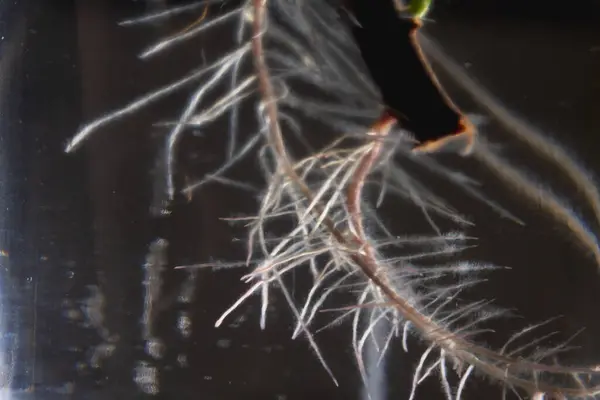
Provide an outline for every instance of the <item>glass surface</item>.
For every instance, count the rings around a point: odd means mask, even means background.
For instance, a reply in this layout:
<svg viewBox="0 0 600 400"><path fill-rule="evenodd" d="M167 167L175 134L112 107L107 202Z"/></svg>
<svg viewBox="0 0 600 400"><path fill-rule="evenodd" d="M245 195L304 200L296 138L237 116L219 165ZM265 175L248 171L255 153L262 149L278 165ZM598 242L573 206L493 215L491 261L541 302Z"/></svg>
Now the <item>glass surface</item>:
<svg viewBox="0 0 600 400"><path fill-rule="evenodd" d="M186 129L176 147L175 198L169 202L166 139L193 92L208 82L209 77L99 128L73 153L63 151L71 138L87 124L221 57L235 38L234 24L220 25L145 60L138 57L148 47L189 27L191 31L235 8L235 4L211 7L205 21L198 22L202 8L151 23L125 26L119 22L186 4L181 1L23 1L0 1L0 300L0 374L2 399L123 399L146 398L183 399L367 399L352 345L352 318L319 331L355 302L355 286L343 287L318 314L314 338L339 386L335 385L304 335L291 339L297 322L281 291L272 290L265 328L261 330L261 295L252 296L215 328L216 320L252 285L241 280L249 268L180 268L186 266L211 263L222 266L246 260L248 228L227 218L256 215L265 185L256 147L223 177L213 179L197 190L181 193L182 189L210 175L226 160L231 144L226 117L203 127ZM523 9L520 2L437 2L420 35L423 50L450 96L468 115L474 114L492 156L461 157L454 152L433 155L431 163L477 179L476 189L503 208L492 208L448 180L417 171L414 189L420 195L431 189L474 223L464 233L479 239L455 259L505 266L481 277L487 280L463 293L467 300L489 299L519 316L493 323L480 340L500 348L515 330L558 316L537 337L557 330L554 346L578 333L571 344L579 347L561 357L562 364L600 365L598 312L599 296L596 232L600 231L595 179L585 187L581 180L600 172L600 8L597 1L581 2L572 8L559 8L542 1ZM415 369L427 344L411 334L408 353L404 352L401 335L393 340L383 363L368 361L372 400L408 398ZM435 233L420 210L418 199L408 196L410 201L387 199L377 211L396 236ZM294 137L291 124L286 127L299 159L306 151L298 137L320 146L336 137L319 118L297 114L302 134ZM255 99L251 95L240 111L237 151L257 132ZM477 374L468 381L462 399L500 398L501 388ZM324 82L320 93L301 79L291 90L301 102L333 105L344 93L328 98ZM302 305L312 284L308 263L286 276L286 285ZM418 390L416 399L446 399L437 376L431 376ZM509 167L535 182L526 188L506 183ZM229 76L208 96L207 105L228 91ZM266 234L272 241L289 229L283 221ZM435 216L442 232L455 229L454 224ZM280 1L279 10L293 10L302 3ZM365 196L375 203L379 188L368 186ZM564 157L583 167L572 175ZM289 29L301 42L309 37L306 31ZM348 93L366 103L369 92ZM352 65L361 65L356 52L348 55ZM448 262L426 260L423 269ZM461 378L450 376L455 392ZM392 39L384 46L393 58ZM308 40L308 49L322 45ZM322 25L307 25L317 33ZM494 160L506 167L494 170ZM408 173L422 166L409 164ZM250 61L241 70L253 71ZM356 113L369 117L368 109Z"/></svg>

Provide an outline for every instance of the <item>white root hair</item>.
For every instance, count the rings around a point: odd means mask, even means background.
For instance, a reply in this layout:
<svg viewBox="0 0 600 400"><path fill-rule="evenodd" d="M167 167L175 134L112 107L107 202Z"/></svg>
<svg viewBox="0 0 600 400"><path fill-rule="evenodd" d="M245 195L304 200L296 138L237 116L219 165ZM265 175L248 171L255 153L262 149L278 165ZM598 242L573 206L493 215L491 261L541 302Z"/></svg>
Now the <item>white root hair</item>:
<svg viewBox="0 0 600 400"><path fill-rule="evenodd" d="M228 183L227 172L249 153L259 161L266 185L257 215L249 218L230 218L249 225L247 262L229 265L251 269L242 278L249 286L216 323L216 327L253 295L261 296L260 327L266 328L268 307L274 289L280 290L296 321L293 336L304 334L320 363L335 382L335 374L320 351L315 335L318 316L328 310L336 315L324 328L347 320L352 330L352 346L360 374L368 387L372 382L369 369L382 364L392 342L398 340L406 351L412 334L427 344L413 372L410 400L416 398L418 386L436 374L447 399L463 399L469 378L485 376L501 384L505 390L537 398L593 398L600 394L598 365L564 366L555 363L556 355L569 349L567 342L540 348L551 335L537 332L550 321L531 324L512 334L500 348L493 348L479 339L491 321L508 315L487 300L464 301L460 295L483 279L479 275L504 267L461 259L476 240L465 232L474 223L424 182L424 176L444 180L512 222L524 222L485 194L473 177L440 161L435 155L411 154L411 134L389 125L370 127L381 111L379 96L360 61L356 48L332 5L322 0L246 0L232 6L230 2L222 2L230 8L150 47L141 55L145 60L224 25L234 30L232 48L217 60L86 125L69 143L66 150L72 152L102 127L190 85L197 85L180 115L169 126L165 178L170 199L178 190L189 193L216 179ZM558 146L519 121L456 66L429 37L420 38L427 56L437 59L486 110L531 147L534 153L557 165L584 196L600 222L600 196L590 177ZM482 138L476 143L471 162L485 166L509 187L537 203L571 233L600 267L600 252L596 237L564 202L537 183L536 179L499 156ZM207 129L220 118L229 119L227 159L219 169L184 188L175 188L176 151L180 139L190 127ZM379 215L378 209L391 201L418 209L433 234L393 231ZM206 3L221 4L221 0L189 4L122 22L123 26L134 26L201 10ZM287 279L292 270L309 273L313 285L301 300L291 292ZM256 109L256 126L240 130L240 107L251 103ZM326 306L337 294L353 295L352 304L332 310ZM225 81L227 92L209 103L208 94ZM283 234L269 236L272 225L284 221L290 228ZM323 133L315 146L307 139L315 128ZM189 267L220 267L224 265L203 264ZM291 143L302 145L298 152Z"/></svg>

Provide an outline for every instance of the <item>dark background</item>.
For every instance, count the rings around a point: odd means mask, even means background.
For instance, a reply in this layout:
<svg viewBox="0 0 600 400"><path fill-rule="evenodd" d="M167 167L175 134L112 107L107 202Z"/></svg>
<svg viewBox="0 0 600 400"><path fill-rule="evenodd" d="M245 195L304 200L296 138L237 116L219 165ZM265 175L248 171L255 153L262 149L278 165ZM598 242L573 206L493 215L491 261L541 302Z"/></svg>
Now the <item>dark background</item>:
<svg viewBox="0 0 600 400"><path fill-rule="evenodd" d="M200 272L196 279L193 305L181 305L176 300L182 283L189 278L185 270L172 271L173 266L217 259L241 259L244 255L243 244L231 240L245 234L219 218L255 210L255 197L214 184L175 208L169 216L153 217L149 211L153 197L153 171L162 132L151 123L175 112L186 97L178 96L111 125L73 156L62 153L66 141L82 124L187 71L194 60L184 50L144 63L135 54L161 35L180 26L127 29L117 26L117 22L145 11L142 1L30 1L0 2L0 188L1 308L4 364L0 370L14 398L144 399L134 379L134 368L143 360L160 369L160 398L171 399L359 399L361 387L350 349L348 330L338 328L319 334L319 341L341 385L335 388L303 339L290 340L290 319L284 307L272 313L267 331L259 331L255 301L245 309L246 322L213 329L216 318L244 290L239 271ZM427 29L461 65L508 106L562 142L593 172L600 170L600 117L600 9L598 1L566 2L474 1L440 1ZM494 279L487 289L528 318L540 319L565 314L564 334L588 327L579 344L586 347L580 361L598 354L597 333L598 276L592 260L557 226L532 205L511 201L528 223L529 230L492 219L483 226L490 244L479 250L501 264L514 266L515 274ZM145 354L139 321L143 305L143 266L150 242L159 237L169 240L169 273L165 274L165 300L157 330L167 345L164 357L157 361ZM107 339L98 327L86 326L80 303L93 292L89 285L98 286L105 297L104 329L119 336L119 346L94 369L90 364L90 350ZM187 139L196 159L186 161L200 175L218 165L223 144L221 140ZM388 375L390 398L402 398L415 360L395 350ZM192 335L186 339L175 328L177 315L187 309L193 321ZM496 391L483 383L472 383L468 398L486 398ZM473 103L443 72L440 76L460 104ZM443 398L435 382L421 391L424 399ZM199 45L218 50L219 37L201 38ZM575 208L585 214L585 204L573 197ZM502 131L490 127L496 141L502 141ZM176 358L184 353L188 366L180 367Z"/></svg>

